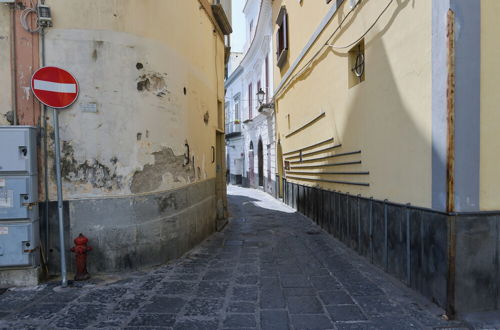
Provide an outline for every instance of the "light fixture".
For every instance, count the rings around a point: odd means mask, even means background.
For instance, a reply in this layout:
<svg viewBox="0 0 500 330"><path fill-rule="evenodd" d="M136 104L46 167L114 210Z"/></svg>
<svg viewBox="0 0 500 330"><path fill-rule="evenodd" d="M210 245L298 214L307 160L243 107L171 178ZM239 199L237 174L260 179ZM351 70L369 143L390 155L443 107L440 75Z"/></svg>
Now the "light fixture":
<svg viewBox="0 0 500 330"><path fill-rule="evenodd" d="M365 58L360 44L358 47L358 52L356 56L354 64L352 68L352 72L360 79L361 82L365 69Z"/></svg>
<svg viewBox="0 0 500 330"><path fill-rule="evenodd" d="M264 101L265 96L265 92L264 92L261 87L257 93L258 102L262 105Z"/></svg>

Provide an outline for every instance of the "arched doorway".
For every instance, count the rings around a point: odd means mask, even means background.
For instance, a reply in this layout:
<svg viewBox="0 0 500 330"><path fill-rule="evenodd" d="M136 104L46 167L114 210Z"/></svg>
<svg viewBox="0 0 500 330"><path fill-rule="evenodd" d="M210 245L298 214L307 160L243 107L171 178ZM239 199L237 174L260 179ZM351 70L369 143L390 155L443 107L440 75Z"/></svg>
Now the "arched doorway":
<svg viewBox="0 0 500 330"><path fill-rule="evenodd" d="M251 186L254 184L254 148L252 140L250 143L248 156L249 158L249 162L248 167L249 165L248 178L249 182L248 185Z"/></svg>
<svg viewBox="0 0 500 330"><path fill-rule="evenodd" d="M260 137L258 144L258 185L260 186L264 186L264 168L263 149L263 145L262 140Z"/></svg>

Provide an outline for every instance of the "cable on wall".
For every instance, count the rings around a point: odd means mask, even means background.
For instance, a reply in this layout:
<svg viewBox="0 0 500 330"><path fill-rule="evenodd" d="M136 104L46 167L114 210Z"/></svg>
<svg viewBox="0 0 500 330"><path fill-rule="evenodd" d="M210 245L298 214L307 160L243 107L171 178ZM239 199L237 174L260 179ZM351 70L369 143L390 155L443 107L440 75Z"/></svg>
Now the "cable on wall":
<svg viewBox="0 0 500 330"><path fill-rule="evenodd" d="M335 46L332 44L328 44L326 45L334 49L339 49L339 50L351 48L357 44L371 31L388 9L393 2L395 0L391 0L379 15L370 27L357 39L351 43L347 45L343 46Z"/></svg>
<svg viewBox="0 0 500 330"><path fill-rule="evenodd" d="M287 83L282 86L280 90L275 93L274 99L275 99L294 82L296 78L300 77L310 66L322 52L325 47L336 47L328 43L337 33L343 26L344 23L351 15L359 5L359 1L344 17L341 21L337 27L328 38L327 40L314 54L299 70L298 72L293 75L289 78ZM357 42L360 40L372 29L394 1L395 0L390 0L388 4L381 13L374 23L363 35ZM344 46L347 48L350 46Z"/></svg>
<svg viewBox="0 0 500 330"><path fill-rule="evenodd" d="M31 6L24 9L21 13L20 18L20 22L23 28L27 31L31 33L36 33L40 31L41 29L41 25L39 24L38 15L38 11L32 0L30 2ZM31 14L36 15L36 27L32 28L29 22L29 18Z"/></svg>

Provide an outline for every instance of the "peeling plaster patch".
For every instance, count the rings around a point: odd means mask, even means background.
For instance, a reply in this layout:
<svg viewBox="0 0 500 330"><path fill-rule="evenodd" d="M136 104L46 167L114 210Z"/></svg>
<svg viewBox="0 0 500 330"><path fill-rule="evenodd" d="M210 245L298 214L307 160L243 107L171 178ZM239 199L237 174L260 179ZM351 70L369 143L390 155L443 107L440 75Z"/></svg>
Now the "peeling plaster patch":
<svg viewBox="0 0 500 330"><path fill-rule="evenodd" d="M23 91L24 91L24 95L26 100L29 100L30 98L31 87L22 87Z"/></svg>
<svg viewBox="0 0 500 330"><path fill-rule="evenodd" d="M140 141L142 138L142 133L138 132L140 133L137 133L137 141Z"/></svg>
<svg viewBox="0 0 500 330"><path fill-rule="evenodd" d="M146 91L154 93L156 96L161 97L165 96L168 92L165 77L168 74L151 73L146 74L142 75L138 78L137 85L137 90L141 92L145 92Z"/></svg>
<svg viewBox="0 0 500 330"><path fill-rule="evenodd" d="M5 118L5 122L9 123L10 125L14 125L14 115L13 111L9 111L1 116ZM0 122L4 122L2 121L4 120L0 121Z"/></svg>
<svg viewBox="0 0 500 330"><path fill-rule="evenodd" d="M158 210L160 214L164 212L165 210L170 209L177 209L177 202L174 194L169 195L164 197L156 198L158 205Z"/></svg>
<svg viewBox="0 0 500 330"><path fill-rule="evenodd" d="M171 148L164 148L160 151L153 153L154 159L154 164L145 165L142 171L136 171L133 176L130 189L132 193L139 193L155 191L156 189L160 188L165 178L170 178L176 182L193 182L195 179L194 167L190 166L184 166L184 155L176 156Z"/></svg>
<svg viewBox="0 0 500 330"><path fill-rule="evenodd" d="M114 164L115 168L110 168L96 160L87 160L82 163L78 163L74 156L74 150L71 144L67 141L63 141L62 151L63 155L62 160L62 166L61 170L63 178L71 182L90 183L94 188L105 189L109 191L121 188L121 181L122 177L116 174L116 167L117 160L114 156L111 161L115 160Z"/></svg>

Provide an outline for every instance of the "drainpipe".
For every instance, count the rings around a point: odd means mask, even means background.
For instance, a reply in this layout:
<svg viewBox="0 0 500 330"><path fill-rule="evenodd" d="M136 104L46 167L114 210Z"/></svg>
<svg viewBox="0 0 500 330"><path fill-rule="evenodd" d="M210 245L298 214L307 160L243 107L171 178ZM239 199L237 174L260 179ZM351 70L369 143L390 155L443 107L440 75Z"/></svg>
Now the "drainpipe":
<svg viewBox="0 0 500 330"><path fill-rule="evenodd" d="M17 68L16 59L16 36L15 29L16 25L15 20L15 15L16 11L15 8L16 4L13 4L10 6L11 16L10 39L11 43L11 73L12 104L13 120L13 125L18 125L17 116L17 100L16 81L17 74L16 66Z"/></svg>
<svg viewBox="0 0 500 330"><path fill-rule="evenodd" d="M455 13L450 9L447 15L447 44L448 52L447 67L448 71L447 88L447 124L448 128L447 137L447 201L448 223L448 267L447 290L447 301L446 312L449 319L455 319L455 288L456 266L456 217L453 213L455 212L455 184L454 180L455 172L455 82Z"/></svg>

